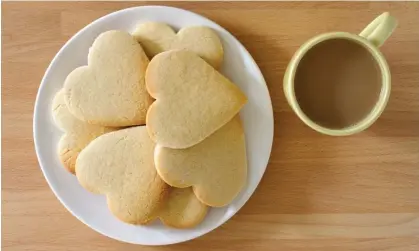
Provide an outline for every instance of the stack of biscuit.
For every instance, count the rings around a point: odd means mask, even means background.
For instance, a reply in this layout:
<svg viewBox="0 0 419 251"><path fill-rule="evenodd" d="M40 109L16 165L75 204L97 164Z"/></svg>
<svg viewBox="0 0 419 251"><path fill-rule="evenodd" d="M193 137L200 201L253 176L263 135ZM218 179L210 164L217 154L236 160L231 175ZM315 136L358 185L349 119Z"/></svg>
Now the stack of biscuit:
<svg viewBox="0 0 419 251"><path fill-rule="evenodd" d="M218 71L224 56L222 44L215 31L206 27L185 27L177 33L165 23L141 23L132 34L122 31L107 31L98 36L89 51L88 65L77 68L68 75L62 89L56 94L52 105L54 121L64 133L58 145L59 158L68 171L75 174L80 184L88 191L105 195L111 212L119 219L130 224L146 224L158 218L166 225L177 228L187 228L196 226L204 219L209 207L222 207L229 204L238 194L246 183L247 167L244 132L238 113L247 101L240 89Z"/></svg>

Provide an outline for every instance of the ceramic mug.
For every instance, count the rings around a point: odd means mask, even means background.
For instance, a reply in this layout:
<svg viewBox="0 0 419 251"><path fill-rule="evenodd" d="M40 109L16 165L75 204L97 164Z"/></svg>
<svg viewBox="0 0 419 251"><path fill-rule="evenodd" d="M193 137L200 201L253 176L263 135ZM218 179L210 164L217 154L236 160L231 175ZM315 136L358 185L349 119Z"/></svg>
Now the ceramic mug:
<svg viewBox="0 0 419 251"><path fill-rule="evenodd" d="M363 131L374 123L384 110L389 98L391 87L391 78L389 68L387 63L379 48L392 33L397 25L397 20L387 12L380 15L374 20L358 35L345 32L335 32L322 34L312 38L299 48L292 58L287 68L284 78L284 90L286 98L290 106L301 120L310 127L315 130L326 135L338 136L351 135ZM380 70L381 76L381 91L375 105L371 110L368 115L355 124L342 128L330 128L320 125L311 119L302 110L295 95L294 84L295 76L300 62L311 48L320 43L331 39L345 39L357 43L370 53L372 57L376 62Z"/></svg>

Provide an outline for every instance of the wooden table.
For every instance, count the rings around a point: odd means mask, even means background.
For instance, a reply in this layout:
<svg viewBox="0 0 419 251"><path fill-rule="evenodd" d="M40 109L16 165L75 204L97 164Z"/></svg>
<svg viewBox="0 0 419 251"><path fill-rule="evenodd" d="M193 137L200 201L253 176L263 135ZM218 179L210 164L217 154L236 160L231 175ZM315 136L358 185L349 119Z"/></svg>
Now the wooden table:
<svg viewBox="0 0 419 251"><path fill-rule="evenodd" d="M297 250L312 251L379 250L398 251L419 250L419 11L419 2L401 3L320 2L270 3L257 2L251 3L161 3L191 10L212 19L234 34L249 50L259 65L269 86L275 112L275 139L269 166L259 188L240 212L222 227L198 239L179 245L164 247L143 247L121 243L102 236L81 223L63 207L50 190L38 166L32 139L32 115L35 96L44 71L59 48L77 31L98 17L120 9L140 5L140 3L57 2L7 3L2 4L3 19L2 34L2 120L3 165L2 170L2 246L6 251L23 250L200 250ZM322 136L303 125L285 102L282 90L282 81L284 70L293 52L307 39L322 32L339 30L357 33L370 21L383 11L389 11L401 21L398 29L381 49L391 66L393 85L392 95L386 111L373 127L359 135L341 138Z"/></svg>

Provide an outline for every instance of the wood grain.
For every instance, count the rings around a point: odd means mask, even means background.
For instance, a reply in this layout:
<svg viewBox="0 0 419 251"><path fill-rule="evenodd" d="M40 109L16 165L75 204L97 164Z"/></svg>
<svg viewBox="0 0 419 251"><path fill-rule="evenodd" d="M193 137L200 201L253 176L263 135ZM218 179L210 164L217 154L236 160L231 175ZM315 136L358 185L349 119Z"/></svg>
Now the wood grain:
<svg viewBox="0 0 419 251"><path fill-rule="evenodd" d="M259 65L267 81L274 106L275 122L275 140L268 169L258 189L241 211L226 224L205 236L186 243L167 247L142 247L121 243L102 236L85 226L65 210L50 190L40 171L34 150L32 136L32 113L37 90L45 70L58 49L75 33L94 19L117 10L144 4L129 2L2 2L2 109L2 141L3 149L2 192L2 246L6 251L25 250L197 250L322 250L366 250L408 251L419 250L419 17L419 2L250 2L212 3L175 2L159 3L188 9L212 19L234 34L249 50ZM284 70L292 54L307 39L322 32L333 31L347 31L357 33L381 11L389 11L399 19L400 25L393 35L381 49L391 67L393 86L390 101L382 117L366 132L351 137L337 138L320 135L302 124L286 104L282 90L282 81Z"/></svg>

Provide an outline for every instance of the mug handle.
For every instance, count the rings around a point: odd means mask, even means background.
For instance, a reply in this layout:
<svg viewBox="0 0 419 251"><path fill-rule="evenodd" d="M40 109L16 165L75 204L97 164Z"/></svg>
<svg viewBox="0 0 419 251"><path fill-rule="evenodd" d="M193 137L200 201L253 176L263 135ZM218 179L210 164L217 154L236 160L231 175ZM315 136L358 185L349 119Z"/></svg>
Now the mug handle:
<svg viewBox="0 0 419 251"><path fill-rule="evenodd" d="M359 35L359 36L363 37L369 41L376 46L379 47L382 45L393 32L397 26L398 23L396 19L387 12L385 12L372 21L371 23L367 25L364 29Z"/></svg>

